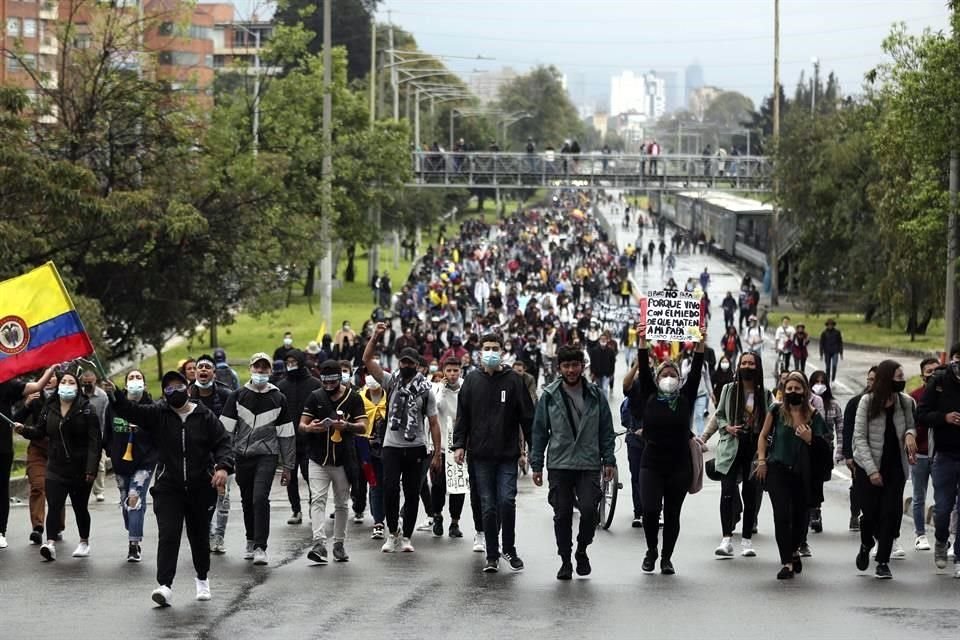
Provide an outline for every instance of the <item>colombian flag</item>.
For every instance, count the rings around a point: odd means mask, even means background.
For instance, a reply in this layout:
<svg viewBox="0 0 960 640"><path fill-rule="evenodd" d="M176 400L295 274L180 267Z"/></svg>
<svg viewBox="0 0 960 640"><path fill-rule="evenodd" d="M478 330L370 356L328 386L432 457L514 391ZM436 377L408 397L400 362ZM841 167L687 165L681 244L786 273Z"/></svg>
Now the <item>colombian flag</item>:
<svg viewBox="0 0 960 640"><path fill-rule="evenodd" d="M8 380L24 373L76 358L91 355L94 350L53 262L48 263L25 274L0 283L0 382Z"/></svg>

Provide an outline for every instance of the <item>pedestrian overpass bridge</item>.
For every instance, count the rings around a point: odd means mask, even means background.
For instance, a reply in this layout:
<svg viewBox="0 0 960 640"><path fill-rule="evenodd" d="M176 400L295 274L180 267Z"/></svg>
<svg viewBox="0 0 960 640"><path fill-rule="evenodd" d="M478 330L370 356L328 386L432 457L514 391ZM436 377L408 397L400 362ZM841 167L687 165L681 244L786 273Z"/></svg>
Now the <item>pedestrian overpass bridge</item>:
<svg viewBox="0 0 960 640"><path fill-rule="evenodd" d="M716 156L665 154L659 156L593 153L576 155L555 153L551 151L534 153L413 151L412 156L413 180L405 186L420 188L468 188L475 189L530 188L629 189L641 189L649 191L679 191L707 189L715 191L768 192L772 190L772 162L765 156Z"/></svg>

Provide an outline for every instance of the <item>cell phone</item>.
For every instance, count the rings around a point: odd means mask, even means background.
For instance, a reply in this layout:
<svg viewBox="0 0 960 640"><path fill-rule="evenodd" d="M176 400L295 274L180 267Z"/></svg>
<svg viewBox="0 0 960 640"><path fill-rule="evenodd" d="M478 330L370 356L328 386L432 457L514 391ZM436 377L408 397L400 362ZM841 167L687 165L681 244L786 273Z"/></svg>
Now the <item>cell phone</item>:
<svg viewBox="0 0 960 640"><path fill-rule="evenodd" d="M328 417L321 420L320 425L321 426L325 428L330 428L328 427L334 423L334 422L335 421Z"/></svg>

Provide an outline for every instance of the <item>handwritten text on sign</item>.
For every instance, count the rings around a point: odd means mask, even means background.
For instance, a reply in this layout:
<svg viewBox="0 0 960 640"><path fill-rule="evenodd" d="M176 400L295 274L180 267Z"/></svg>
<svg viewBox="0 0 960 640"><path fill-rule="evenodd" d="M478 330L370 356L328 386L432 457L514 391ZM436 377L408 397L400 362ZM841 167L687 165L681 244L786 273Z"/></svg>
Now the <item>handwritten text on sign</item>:
<svg viewBox="0 0 960 640"><path fill-rule="evenodd" d="M469 485L466 464L459 465L455 462L452 450L454 423L452 417L448 420L446 432L447 432L447 443L445 459L446 486L448 495L461 494L465 494L469 492Z"/></svg>
<svg viewBox="0 0 960 640"><path fill-rule="evenodd" d="M641 320L646 323L646 338L650 341L660 341L700 342L701 338L700 328L703 322L703 313L701 300L692 293L670 290L648 292L646 298L641 301Z"/></svg>

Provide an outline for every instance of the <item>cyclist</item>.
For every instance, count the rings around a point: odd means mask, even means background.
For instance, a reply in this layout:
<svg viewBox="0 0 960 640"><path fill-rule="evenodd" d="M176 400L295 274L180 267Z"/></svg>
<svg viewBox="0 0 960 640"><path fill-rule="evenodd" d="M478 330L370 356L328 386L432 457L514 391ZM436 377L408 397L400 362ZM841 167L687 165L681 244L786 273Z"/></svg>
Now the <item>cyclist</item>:
<svg viewBox="0 0 960 640"><path fill-rule="evenodd" d="M595 534L598 502L601 498L600 483L601 466L605 480L612 481L616 470L614 429L609 405L599 387L584 380L584 354L580 349L567 345L559 348L558 357L561 379L547 386L536 408L533 426L532 464L534 484L542 487L545 450L549 447L549 472L550 502L554 509L555 536L562 565L557 575L557 580L571 580L574 572L571 561L572 543L572 523L574 500L576 495L580 512L579 530L575 557L577 575L585 576L592 572L586 551Z"/></svg>

